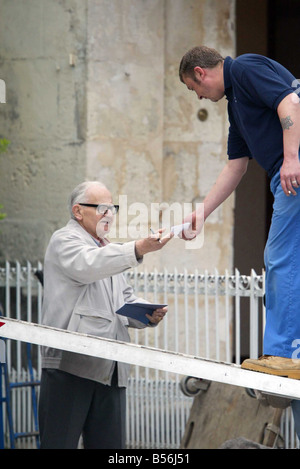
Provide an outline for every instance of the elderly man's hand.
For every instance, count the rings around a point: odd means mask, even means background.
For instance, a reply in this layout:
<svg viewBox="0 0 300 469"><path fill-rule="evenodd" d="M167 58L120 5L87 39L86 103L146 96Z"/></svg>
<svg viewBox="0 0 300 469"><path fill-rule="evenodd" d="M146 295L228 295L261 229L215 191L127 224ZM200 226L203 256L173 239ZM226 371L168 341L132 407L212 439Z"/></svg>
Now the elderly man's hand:
<svg viewBox="0 0 300 469"><path fill-rule="evenodd" d="M152 314L153 315L150 315L146 314L146 316L149 320L150 322L154 324L158 324L164 317L167 312L168 308L167 306L162 308L154 310Z"/></svg>
<svg viewBox="0 0 300 469"><path fill-rule="evenodd" d="M153 252L162 249L170 240L174 235L171 233L168 234L163 237L160 237L164 229L159 229L157 232L147 238L136 241L135 245L136 255L137 259L141 258L144 255L150 252Z"/></svg>

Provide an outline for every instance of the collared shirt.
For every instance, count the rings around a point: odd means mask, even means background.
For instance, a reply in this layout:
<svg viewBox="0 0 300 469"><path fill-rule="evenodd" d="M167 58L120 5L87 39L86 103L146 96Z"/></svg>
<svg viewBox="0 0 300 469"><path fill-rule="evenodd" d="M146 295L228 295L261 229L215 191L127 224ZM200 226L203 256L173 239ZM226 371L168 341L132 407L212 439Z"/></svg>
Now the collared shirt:
<svg viewBox="0 0 300 469"><path fill-rule="evenodd" d="M103 238L96 238L92 236L91 236L93 240L96 244L99 247L103 247L107 245L108 243L108 241Z"/></svg>
<svg viewBox="0 0 300 469"><path fill-rule="evenodd" d="M255 54L244 54L233 60L231 57L226 57L224 63L224 74L225 94L228 101L228 116L230 124L228 139L228 159L234 159L247 156L255 159L267 172L271 178L281 166L283 159L283 138L281 124L277 112L278 105L287 95L295 91L295 77L280 64L266 57Z"/></svg>

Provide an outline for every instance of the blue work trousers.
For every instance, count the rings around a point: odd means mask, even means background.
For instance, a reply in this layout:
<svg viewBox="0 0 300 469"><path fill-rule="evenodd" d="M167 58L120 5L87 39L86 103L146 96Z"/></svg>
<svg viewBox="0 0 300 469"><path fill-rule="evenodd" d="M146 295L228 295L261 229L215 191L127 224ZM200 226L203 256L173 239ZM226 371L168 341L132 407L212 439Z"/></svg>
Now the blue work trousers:
<svg viewBox="0 0 300 469"><path fill-rule="evenodd" d="M279 172L271 179L271 190L274 196L273 213L268 239L265 250L266 284L266 323L263 348L264 354L292 358L300 358L300 190L296 188L297 196L286 196L281 186Z"/></svg>

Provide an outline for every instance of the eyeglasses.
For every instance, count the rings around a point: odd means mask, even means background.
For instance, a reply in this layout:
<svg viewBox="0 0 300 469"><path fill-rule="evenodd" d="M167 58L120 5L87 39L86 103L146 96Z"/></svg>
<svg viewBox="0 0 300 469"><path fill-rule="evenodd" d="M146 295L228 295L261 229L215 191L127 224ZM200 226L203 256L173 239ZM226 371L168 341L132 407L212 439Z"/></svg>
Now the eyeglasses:
<svg viewBox="0 0 300 469"><path fill-rule="evenodd" d="M115 205L99 204L80 203L79 203L79 205L84 206L91 207L95 207L98 214L105 215L109 210L113 213L111 214L115 214L117 213L119 209L119 205Z"/></svg>

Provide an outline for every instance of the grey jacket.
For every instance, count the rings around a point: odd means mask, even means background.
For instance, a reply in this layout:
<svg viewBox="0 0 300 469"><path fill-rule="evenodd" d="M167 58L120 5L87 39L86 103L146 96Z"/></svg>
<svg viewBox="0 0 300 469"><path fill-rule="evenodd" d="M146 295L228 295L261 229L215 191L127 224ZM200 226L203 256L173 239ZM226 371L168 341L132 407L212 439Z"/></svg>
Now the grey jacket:
<svg viewBox="0 0 300 469"><path fill-rule="evenodd" d="M123 244L108 244L104 247L98 247L94 239L74 220L70 220L66 226L53 234L50 241L45 255L44 266L44 292L42 312L42 324L49 326L129 342L130 338L127 327L144 328L144 324L115 313L125 302L147 302L135 296L132 289L126 282L123 273L126 269L139 265L135 253L135 242L130 242ZM115 365L113 361L50 348L42 346L42 367L59 369L81 377L94 380L106 384L110 384ZM118 380L119 386L126 386L130 370L130 365L118 362Z"/></svg>

